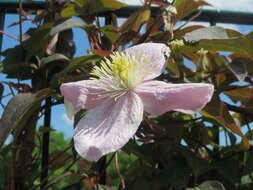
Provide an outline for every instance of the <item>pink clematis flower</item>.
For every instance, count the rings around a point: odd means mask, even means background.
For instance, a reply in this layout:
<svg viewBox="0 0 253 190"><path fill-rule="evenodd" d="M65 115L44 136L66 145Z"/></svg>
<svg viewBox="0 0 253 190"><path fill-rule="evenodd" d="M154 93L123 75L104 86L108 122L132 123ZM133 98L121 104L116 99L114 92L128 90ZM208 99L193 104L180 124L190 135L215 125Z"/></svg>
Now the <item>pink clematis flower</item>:
<svg viewBox="0 0 253 190"><path fill-rule="evenodd" d="M193 114L204 107L206 103L210 101L213 93L213 85L204 83L170 84L162 81L152 80L163 72L166 62L165 55L169 57L170 49L163 44L157 43L146 43L129 48L122 52L118 52L101 62L100 66L95 66L92 73L96 78L87 80L62 84L60 88L61 92L64 96L69 117L81 109L88 109L87 114L80 120L75 129L74 142L76 151L84 158L90 161L96 161L105 154L116 151L125 145L135 133L143 118L143 113L146 112L153 115L159 115L171 110L174 110L189 114Z"/></svg>

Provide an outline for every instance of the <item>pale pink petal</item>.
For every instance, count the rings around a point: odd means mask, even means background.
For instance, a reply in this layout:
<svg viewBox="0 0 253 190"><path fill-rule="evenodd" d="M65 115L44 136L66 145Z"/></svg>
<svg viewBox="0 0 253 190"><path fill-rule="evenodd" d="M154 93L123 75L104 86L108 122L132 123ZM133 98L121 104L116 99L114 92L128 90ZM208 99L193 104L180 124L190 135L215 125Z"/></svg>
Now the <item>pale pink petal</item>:
<svg viewBox="0 0 253 190"><path fill-rule="evenodd" d="M102 85L102 81L98 80L82 80L82 81L66 83L63 83L60 88L61 93L64 95L65 100L66 104L66 108L72 108L68 110L70 111L69 112L73 113L73 109L70 103L72 103L74 108L74 113L81 109L90 109L96 106L104 98L100 96L100 95L107 92L101 87Z"/></svg>
<svg viewBox="0 0 253 190"><path fill-rule="evenodd" d="M144 110L149 113L153 115L159 115L171 110L179 111L188 114L192 114L198 111L204 107L210 100L213 94L214 89L212 84L200 83L176 84L171 84L160 81L153 80L142 83L134 91L140 96L143 101L144 105Z"/></svg>
<svg viewBox="0 0 253 190"><path fill-rule="evenodd" d="M139 96L134 93L128 93L123 95L116 100L112 99L107 99L94 109L89 110L87 114L79 121L75 130L74 141L76 151L84 158L90 161L96 161L102 156L108 153L113 152L119 149L126 144L129 140L135 133L142 120L143 114L143 104Z"/></svg>
<svg viewBox="0 0 253 190"><path fill-rule="evenodd" d="M74 115L75 115L76 111L76 110L73 104L72 105L72 101L71 103L67 98L64 98L64 103L66 111L67 117L71 120Z"/></svg>
<svg viewBox="0 0 253 190"><path fill-rule="evenodd" d="M170 49L165 44L159 43L142 43L144 44L137 45L132 47L125 50L125 52L135 57L136 61L141 65L139 73L140 74L144 72L149 71L145 77L144 80L149 80L154 78L160 75L163 71L166 65L166 56L168 57L170 53Z"/></svg>

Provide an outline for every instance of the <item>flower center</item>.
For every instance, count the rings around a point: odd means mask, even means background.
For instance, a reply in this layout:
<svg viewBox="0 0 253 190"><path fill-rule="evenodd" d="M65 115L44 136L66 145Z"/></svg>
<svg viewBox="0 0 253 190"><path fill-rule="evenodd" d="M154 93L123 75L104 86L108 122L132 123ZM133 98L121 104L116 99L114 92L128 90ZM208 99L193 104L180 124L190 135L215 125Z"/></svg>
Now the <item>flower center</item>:
<svg viewBox="0 0 253 190"><path fill-rule="evenodd" d="M142 75L138 75L139 67L137 62L134 57L129 55L130 54L120 52L116 52L108 58L105 58L100 64L100 66L95 66L91 74L100 79L102 80L100 81L106 84L104 85L110 89L107 90L125 90L134 88L136 85L140 83L143 79Z"/></svg>

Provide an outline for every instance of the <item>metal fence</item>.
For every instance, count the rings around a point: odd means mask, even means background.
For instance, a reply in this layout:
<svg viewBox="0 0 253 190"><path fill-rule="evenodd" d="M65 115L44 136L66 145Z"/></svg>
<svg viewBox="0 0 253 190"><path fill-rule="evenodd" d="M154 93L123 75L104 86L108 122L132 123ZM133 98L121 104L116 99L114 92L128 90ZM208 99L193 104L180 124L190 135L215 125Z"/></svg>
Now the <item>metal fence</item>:
<svg viewBox="0 0 253 190"><path fill-rule="evenodd" d="M214 25L217 23L233 24L244 25L253 25L253 13L236 11L227 11L207 10L202 10L202 12L199 16L194 19L194 21L205 22L210 23L210 25ZM16 14L19 7L19 5L18 0L0 0L0 30L4 29L5 14ZM45 2L24 2L23 1L22 6L24 10L35 10L44 9L46 6ZM125 18L127 17L133 12L140 8L140 6L129 6L113 12L115 14L119 17ZM152 7L151 10L153 15L155 15L160 11L160 7ZM195 11L187 17L182 20L186 20L188 19L192 16L196 14L199 10ZM1 51L3 35L0 32L0 51ZM105 16L109 13L104 12L106 13L101 13L100 16Z"/></svg>

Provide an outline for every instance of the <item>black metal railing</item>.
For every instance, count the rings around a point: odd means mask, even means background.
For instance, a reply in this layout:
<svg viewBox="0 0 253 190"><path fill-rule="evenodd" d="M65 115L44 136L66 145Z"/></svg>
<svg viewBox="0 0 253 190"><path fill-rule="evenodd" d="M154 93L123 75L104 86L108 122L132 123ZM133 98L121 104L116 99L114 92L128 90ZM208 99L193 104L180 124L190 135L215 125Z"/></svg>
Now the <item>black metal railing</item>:
<svg viewBox="0 0 253 190"><path fill-rule="evenodd" d="M194 19L196 21L209 22L211 21L217 23L225 23L238 24L253 25L253 13L248 12L234 11L227 11L223 10L219 11L215 10L202 10L202 12L199 16ZM19 6L19 2L0 2L0 12L11 13L16 13ZM127 6L113 12L119 17L127 17L133 12L137 10L141 6ZM26 10L35 10L44 9L46 5L45 4L44 2L23 2L22 7ZM151 10L152 10L152 14L155 14L160 11L160 7L152 7ZM187 17L183 19L187 19L193 15L197 13L197 10ZM107 13L102 13L101 16L103 16Z"/></svg>

